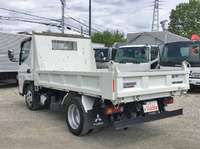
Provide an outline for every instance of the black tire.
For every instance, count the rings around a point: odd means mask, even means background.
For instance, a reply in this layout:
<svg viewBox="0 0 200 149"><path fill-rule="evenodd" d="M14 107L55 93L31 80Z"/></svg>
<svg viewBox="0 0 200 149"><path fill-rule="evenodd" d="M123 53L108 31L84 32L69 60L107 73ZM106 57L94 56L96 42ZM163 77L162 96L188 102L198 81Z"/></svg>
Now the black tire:
<svg viewBox="0 0 200 149"><path fill-rule="evenodd" d="M39 109L39 98L35 90L33 85L29 85L26 89L24 99L25 97L25 101L27 106L29 110L35 110Z"/></svg>
<svg viewBox="0 0 200 149"><path fill-rule="evenodd" d="M88 133L89 132L88 123L88 114L86 113L79 97L75 97L71 99L70 99L68 103L67 102L66 113L66 121L69 129L71 133L77 136L82 135L84 135Z"/></svg>
<svg viewBox="0 0 200 149"><path fill-rule="evenodd" d="M194 91L198 88L196 86L191 84L190 87L189 91L190 89L190 91Z"/></svg>

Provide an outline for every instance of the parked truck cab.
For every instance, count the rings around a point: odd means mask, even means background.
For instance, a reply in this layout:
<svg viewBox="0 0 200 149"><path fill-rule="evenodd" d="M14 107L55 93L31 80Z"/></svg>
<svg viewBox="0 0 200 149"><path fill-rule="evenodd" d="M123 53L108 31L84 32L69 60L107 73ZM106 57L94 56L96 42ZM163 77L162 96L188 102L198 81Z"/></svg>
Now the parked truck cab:
<svg viewBox="0 0 200 149"><path fill-rule="evenodd" d="M136 71L147 71L151 69L155 69L158 63L158 53L159 49L158 46L154 45L128 45L126 46L121 46L118 50L115 57L114 62L118 65L118 69L123 70Z"/></svg>
<svg viewBox="0 0 200 149"><path fill-rule="evenodd" d="M165 107L173 102L173 97L177 95L185 95L189 87L188 80L189 71L184 61L182 69L171 71L167 70L130 71L130 69L122 69L113 61L109 61L109 69L101 69L97 70L95 59L90 38L79 35L73 35L53 33L34 33L31 38L28 38L21 43L21 48L19 62L19 93L23 96L29 110L36 110L44 107L49 107L54 110L56 109L65 112L66 122L70 132L76 136L87 134L93 130L108 126L112 126L117 129L123 129L134 125L161 119L177 116L182 114L182 109L167 111ZM127 68L127 64L136 62L131 59L124 59L123 66ZM150 55L148 48L146 56ZM147 58L140 63L145 62L149 59ZM132 50L133 51L137 54L137 50ZM11 50L9 55L13 55ZM180 77L172 77L174 76L182 76Z"/></svg>
<svg viewBox="0 0 200 149"><path fill-rule="evenodd" d="M109 61L112 60L114 60L116 55L116 53L118 49L119 48L111 47L100 47L98 48L94 48L95 62L96 60L97 69L108 69L109 65Z"/></svg>
<svg viewBox="0 0 200 149"><path fill-rule="evenodd" d="M198 40L196 41L192 40L190 41L183 41L166 43L164 46L160 59L159 65L160 69L170 70L175 69L181 69L182 65L181 66L182 61L187 61L189 64L190 74L189 81L191 89L195 89L194 88L199 86L200 84L200 41Z"/></svg>

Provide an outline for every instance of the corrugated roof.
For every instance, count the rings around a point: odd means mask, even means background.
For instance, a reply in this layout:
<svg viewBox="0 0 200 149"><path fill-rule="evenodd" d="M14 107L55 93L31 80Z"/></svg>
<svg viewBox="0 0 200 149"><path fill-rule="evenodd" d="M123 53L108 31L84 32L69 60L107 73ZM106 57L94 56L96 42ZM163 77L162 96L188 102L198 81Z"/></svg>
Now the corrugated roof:
<svg viewBox="0 0 200 149"><path fill-rule="evenodd" d="M148 36L148 35L156 38L160 40L165 43L168 42L175 41L179 41L183 40L181 41L190 40L186 38L172 33L167 31L163 31L161 32L149 32L133 33L128 33L127 36L127 43L129 43L140 36Z"/></svg>

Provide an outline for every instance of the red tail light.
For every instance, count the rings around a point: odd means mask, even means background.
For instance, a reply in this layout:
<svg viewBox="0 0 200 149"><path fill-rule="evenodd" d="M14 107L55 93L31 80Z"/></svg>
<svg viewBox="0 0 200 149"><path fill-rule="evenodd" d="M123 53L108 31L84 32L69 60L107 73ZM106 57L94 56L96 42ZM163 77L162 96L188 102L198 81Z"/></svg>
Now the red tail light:
<svg viewBox="0 0 200 149"><path fill-rule="evenodd" d="M175 101L172 100L174 99L172 98L168 99L164 102L167 104L171 104Z"/></svg>
<svg viewBox="0 0 200 149"><path fill-rule="evenodd" d="M123 112L123 107L120 107L116 108L107 108L106 112L107 114L111 114L116 113Z"/></svg>

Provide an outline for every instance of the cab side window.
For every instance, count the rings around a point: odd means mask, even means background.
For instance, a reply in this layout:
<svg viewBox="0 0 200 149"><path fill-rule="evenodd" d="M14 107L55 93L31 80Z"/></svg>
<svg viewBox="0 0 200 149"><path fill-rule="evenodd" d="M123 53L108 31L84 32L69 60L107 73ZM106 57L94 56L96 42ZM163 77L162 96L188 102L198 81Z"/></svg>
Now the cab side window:
<svg viewBox="0 0 200 149"><path fill-rule="evenodd" d="M20 65L29 57L30 51L30 41L27 41L23 42L21 46L20 59Z"/></svg>
<svg viewBox="0 0 200 149"><path fill-rule="evenodd" d="M154 60L158 57L158 48L156 47L152 47L151 54L151 61Z"/></svg>

